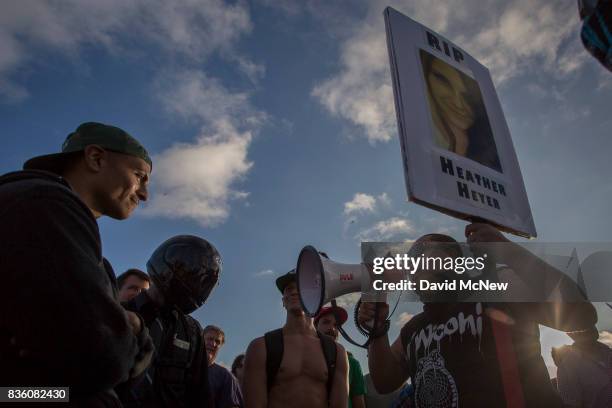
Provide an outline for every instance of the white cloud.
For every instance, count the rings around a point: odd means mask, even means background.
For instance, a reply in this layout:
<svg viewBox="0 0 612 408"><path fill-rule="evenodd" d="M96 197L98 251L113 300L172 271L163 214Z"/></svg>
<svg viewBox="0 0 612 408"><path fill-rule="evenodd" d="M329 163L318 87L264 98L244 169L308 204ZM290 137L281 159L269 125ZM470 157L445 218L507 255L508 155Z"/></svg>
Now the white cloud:
<svg viewBox="0 0 612 408"><path fill-rule="evenodd" d="M170 114L179 116L189 121L210 125L220 122L227 121L248 127L258 127L266 120L266 115L252 108L249 101L250 93L242 92L229 92L217 79L207 76L204 72L195 70L184 70L175 72L165 72L159 76L156 82L157 94L159 100Z"/></svg>
<svg viewBox="0 0 612 408"><path fill-rule="evenodd" d="M341 50L341 73L316 85L311 94L334 116L348 119L354 124L363 129L370 143L383 142L389 141L396 133L396 127L393 100L393 92L389 73L387 51L384 35L384 28L381 36L379 32L380 25L370 26L366 24L355 36L346 41Z"/></svg>
<svg viewBox="0 0 612 408"><path fill-rule="evenodd" d="M386 192L381 194L377 197L377 198L379 202L380 203L385 206L389 206L391 205L391 201L390 198Z"/></svg>
<svg viewBox="0 0 612 408"><path fill-rule="evenodd" d="M344 214L348 216L354 214L373 212L375 212L379 205L390 206L390 199L387 193L383 193L376 197L365 193L356 193L352 200L344 203Z"/></svg>
<svg viewBox="0 0 612 408"><path fill-rule="evenodd" d="M254 274L253 276L258 277L265 277L274 275L274 271L270 269L266 269L255 273Z"/></svg>
<svg viewBox="0 0 612 408"><path fill-rule="evenodd" d="M601 92L602 91L608 90L612 89L612 75L610 75L609 71L606 70L602 68L598 70L598 83L597 90Z"/></svg>
<svg viewBox="0 0 612 408"><path fill-rule="evenodd" d="M194 0L170 2L163 0L159 0L157 9L151 16L157 22L152 28L156 26L162 30L151 32L156 41L173 50L178 50L195 58L200 58L217 49L228 49L242 34L251 31L252 25L246 5L240 2L231 5L221 0ZM143 3L147 5L148 10L154 8L148 1Z"/></svg>
<svg viewBox="0 0 612 408"><path fill-rule="evenodd" d="M403 13L446 36L470 53L489 68L495 81L500 84L529 71L543 77L566 78L580 69L588 57L578 38L577 29L579 21L575 4L569 3L550 4L532 0L517 0L510 2L498 0L447 0L432 4L415 0L391 1L391 5ZM340 65L339 72L315 85L311 93L328 111L332 116L344 119L359 128L370 143L386 142L396 135L396 122L382 11L388 2L374 1L368 3L370 9L362 20L354 19L346 30L350 32L340 43Z"/></svg>
<svg viewBox="0 0 612 408"><path fill-rule="evenodd" d="M201 132L192 143L176 143L153 158L154 166L151 200L142 212L148 216L158 215L174 218L192 218L203 226L213 226L228 219L231 200L244 199L249 194L235 188L235 184L246 176L253 164L248 159L248 149L254 135L266 119L266 115L251 107L246 93L231 93L222 86L220 82L197 71L184 71L176 73L166 73L157 80L158 97L169 113L201 125Z"/></svg>
<svg viewBox="0 0 612 408"><path fill-rule="evenodd" d="M491 70L492 75L497 82L501 83L529 70L564 77L580 68L586 57L585 52L579 44L577 26L579 21L575 4L563 3L554 5L533 0L517 0L500 7L498 11L482 18L486 22L476 35L464 35L465 42L462 46L474 55L477 59ZM560 24L561 20L567 23ZM566 46L569 39L570 45Z"/></svg>
<svg viewBox="0 0 612 408"><path fill-rule="evenodd" d="M383 193L375 197L375 196L364 193L356 193L351 201L345 202L343 213L346 218L343 227L343 234L347 234L350 228L359 220L360 216L377 212L382 207L390 208L391 204L391 200L387 193Z"/></svg>
<svg viewBox="0 0 612 408"><path fill-rule="evenodd" d="M414 317L414 315L407 312L402 312L398 317L396 322L395 323L396 326L402 327L410 320Z"/></svg>
<svg viewBox="0 0 612 408"><path fill-rule="evenodd" d="M376 200L373 196L363 193L356 193L351 201L344 203L344 214L349 215L353 213L366 212L372 212L375 210Z"/></svg>
<svg viewBox="0 0 612 408"><path fill-rule="evenodd" d="M416 232L416 230L412 223L405 219L396 217L392 217L392 218L378 222L371 227L363 230L358 233L356 237L362 242L371 241L385 241L394 238L408 239L408 236L413 236Z"/></svg>
<svg viewBox="0 0 612 408"><path fill-rule="evenodd" d="M252 28L247 5L239 1L231 6L220 0L188 0L184 1L144 0L123 1L119 0L65 0L50 2L43 2L34 0L0 2L0 72L1 96L15 100L22 99L28 95L22 84L16 83L11 77L25 65L29 66L44 62L47 55L61 55L74 60L79 58L79 53L89 46L102 48L111 53L131 58L143 54L147 44L171 54L176 54L187 57L188 61L202 62L211 53L219 50L239 61L245 72L255 76L262 69L244 57L236 57L232 49L235 42Z"/></svg>
<svg viewBox="0 0 612 408"><path fill-rule="evenodd" d="M225 220L229 214L229 200L246 197L247 193L232 189L233 183L245 176L253 164L247 160L247 151L252 137L250 132L239 133L231 123L220 123L216 133L200 135L194 143L184 143L176 144L153 158L154 166L154 192L152 200L144 209L145 215L160 215L172 218L193 218L203 226L215 225Z"/></svg>
<svg viewBox="0 0 612 408"><path fill-rule="evenodd" d="M232 57L238 65L238 67L247 77L252 83L257 84L259 80L263 78L265 75L266 70L265 65L256 63L242 56L237 55L237 56Z"/></svg>

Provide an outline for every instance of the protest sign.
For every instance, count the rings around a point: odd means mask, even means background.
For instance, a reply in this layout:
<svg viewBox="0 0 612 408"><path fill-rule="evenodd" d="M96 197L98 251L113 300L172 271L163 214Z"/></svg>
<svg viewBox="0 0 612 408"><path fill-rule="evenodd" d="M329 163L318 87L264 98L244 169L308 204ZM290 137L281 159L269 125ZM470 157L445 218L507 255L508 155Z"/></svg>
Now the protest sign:
<svg viewBox="0 0 612 408"><path fill-rule="evenodd" d="M508 232L527 237L536 237L536 231L518 162L508 127L488 69L457 45L430 29L414 21L389 7L384 12L395 102L408 196L411 201L466 220L485 220Z"/></svg>

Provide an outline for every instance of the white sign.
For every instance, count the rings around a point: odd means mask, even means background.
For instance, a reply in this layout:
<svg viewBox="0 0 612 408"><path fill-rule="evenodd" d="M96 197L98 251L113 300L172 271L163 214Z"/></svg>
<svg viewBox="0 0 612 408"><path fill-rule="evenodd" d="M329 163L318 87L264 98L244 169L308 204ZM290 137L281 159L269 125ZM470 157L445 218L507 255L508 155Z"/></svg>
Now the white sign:
<svg viewBox="0 0 612 408"><path fill-rule="evenodd" d="M408 196L411 201L466 220L486 220L509 232L526 237L536 237L536 232L520 169L507 125L488 69L455 44L435 32L388 7L385 11L386 32L392 73L395 102Z"/></svg>

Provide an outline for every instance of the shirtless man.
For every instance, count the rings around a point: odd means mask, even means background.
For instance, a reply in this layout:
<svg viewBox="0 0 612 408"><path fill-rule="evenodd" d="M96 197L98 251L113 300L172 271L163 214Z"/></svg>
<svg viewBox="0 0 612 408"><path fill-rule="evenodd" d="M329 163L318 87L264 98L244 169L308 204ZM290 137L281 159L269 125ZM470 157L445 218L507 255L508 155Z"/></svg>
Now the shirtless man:
<svg viewBox="0 0 612 408"><path fill-rule="evenodd" d="M283 351L280 366L274 379L268 384L266 364L268 356L265 337L259 337L251 342L246 353L244 387L245 404L246 408L305 407L314 408L321 407L346 408L348 403L348 362L344 348L336 342L336 364L330 390L328 396L328 370L321 340L317 334L311 319L305 315L300 303L294 270L277 279L276 284L283 295L283 305L287 312L286 322L282 330Z"/></svg>

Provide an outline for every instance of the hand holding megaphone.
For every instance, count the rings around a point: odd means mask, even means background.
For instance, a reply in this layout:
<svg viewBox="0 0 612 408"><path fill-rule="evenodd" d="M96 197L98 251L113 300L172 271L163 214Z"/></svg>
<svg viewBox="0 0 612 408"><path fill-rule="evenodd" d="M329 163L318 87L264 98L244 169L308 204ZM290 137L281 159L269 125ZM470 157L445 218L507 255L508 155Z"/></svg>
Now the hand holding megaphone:
<svg viewBox="0 0 612 408"><path fill-rule="evenodd" d="M389 313L389 305L385 302L361 302L358 313L358 321L360 325L369 330L372 331L376 329L381 329L385 326ZM373 327L376 320L376 327Z"/></svg>
<svg viewBox="0 0 612 408"><path fill-rule="evenodd" d="M362 292L362 286L369 289L371 280L369 269L363 264L342 264L331 260L311 246L305 246L300 253L296 267L296 277L300 301L305 313L311 317L316 316L324 305L331 301L334 306L335 299L346 294ZM375 338L383 335L387 332L389 325L387 318L389 307L386 302L386 294L382 293L374 298L375 303L359 303L356 307L359 311L358 315L362 314L360 308L365 304L367 310L362 321L358 320L358 330L364 335L368 337L368 341L364 344L359 344L352 340L340 326L339 331L347 341L360 347L366 347L371 338ZM381 317L376 319L377 315Z"/></svg>

